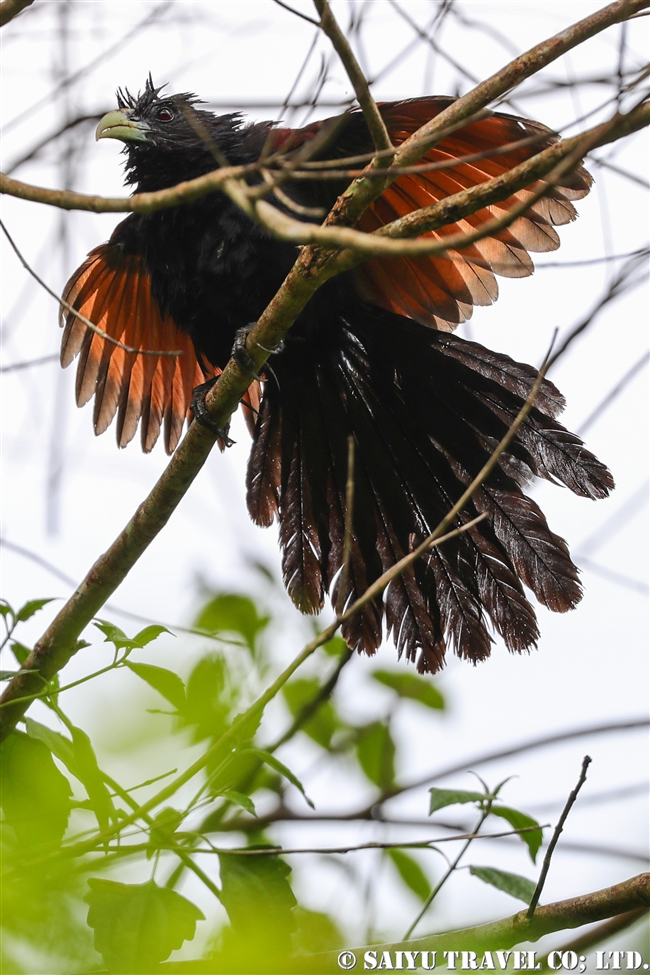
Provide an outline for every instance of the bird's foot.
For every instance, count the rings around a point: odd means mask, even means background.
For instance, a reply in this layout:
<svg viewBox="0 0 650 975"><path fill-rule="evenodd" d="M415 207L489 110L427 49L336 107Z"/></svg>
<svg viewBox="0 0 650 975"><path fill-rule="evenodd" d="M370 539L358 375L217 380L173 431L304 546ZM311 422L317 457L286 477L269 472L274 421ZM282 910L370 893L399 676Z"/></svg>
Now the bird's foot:
<svg viewBox="0 0 650 975"><path fill-rule="evenodd" d="M248 335L256 323L253 322L239 328L236 332L231 354L242 370L247 373L254 379L259 381L261 378L257 372L255 364L246 347L246 340Z"/></svg>
<svg viewBox="0 0 650 975"><path fill-rule="evenodd" d="M218 377L213 377L203 383L196 386L193 391L190 407L196 421L200 424L208 429L220 439L226 447L232 446L234 442L229 436L229 423L223 429L217 425L211 418L205 403L206 396L217 381Z"/></svg>
<svg viewBox="0 0 650 975"><path fill-rule="evenodd" d="M261 377L256 370L255 364L246 347L246 340L248 335L257 323L253 322L241 327L237 330L231 354L242 370L248 373L254 379L260 381ZM268 349L260 344L259 347L270 354L276 354L282 351L284 347L284 342L280 342L278 346L273 349Z"/></svg>

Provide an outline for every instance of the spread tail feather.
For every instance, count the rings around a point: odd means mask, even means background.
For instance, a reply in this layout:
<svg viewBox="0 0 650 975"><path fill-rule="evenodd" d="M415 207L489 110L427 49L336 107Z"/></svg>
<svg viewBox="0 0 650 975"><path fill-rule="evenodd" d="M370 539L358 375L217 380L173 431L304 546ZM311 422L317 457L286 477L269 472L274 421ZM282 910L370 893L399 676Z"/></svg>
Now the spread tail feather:
<svg viewBox="0 0 650 975"><path fill-rule="evenodd" d="M327 342L290 340L266 383L249 463L248 502L252 519L264 526L279 518L285 584L294 602L306 613L320 610L327 592L347 606L373 581L426 538L455 503L505 433L527 397L536 375L532 368L448 334L436 332L387 311L360 304L351 322L332 313L326 328ZM383 623L399 649L423 671L435 672L443 665L446 647L475 662L489 656L494 630L512 652L534 648L539 635L535 614L522 585L528 587L542 604L559 613L572 608L581 599L581 587L565 541L551 532L539 507L520 490L534 475L560 481L584 497L604 497L614 485L609 471L554 419L564 401L552 383L544 381L535 406L494 470L456 520L457 528L484 512L486 519L436 548L411 566L342 628L349 645L372 655L381 641ZM351 551L344 592L339 598L346 518L347 438L351 433L355 441L354 495ZM339 331L339 341L332 341L332 330Z"/></svg>

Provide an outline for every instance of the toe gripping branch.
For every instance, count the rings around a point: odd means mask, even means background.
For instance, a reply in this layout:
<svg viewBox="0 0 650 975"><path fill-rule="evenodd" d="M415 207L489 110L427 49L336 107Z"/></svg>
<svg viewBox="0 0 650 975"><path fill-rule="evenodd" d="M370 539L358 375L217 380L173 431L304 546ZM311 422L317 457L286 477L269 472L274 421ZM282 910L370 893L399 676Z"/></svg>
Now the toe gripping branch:
<svg viewBox="0 0 650 975"><path fill-rule="evenodd" d="M223 429L217 426L211 419L205 402L207 394L217 381L219 377L213 377L194 388L190 408L197 422L206 427L224 442L225 446L230 446L235 442L228 436L229 424ZM239 328L236 332L231 354L241 369L250 375L253 380L262 381L262 377L256 372L255 364L246 347L247 336L257 323L253 322ZM263 350L273 353L281 352L285 343L281 343L278 347L272 350ZM272 372L267 364L266 368Z"/></svg>
<svg viewBox="0 0 650 975"><path fill-rule="evenodd" d="M243 371L248 373L252 378L261 382L263 378L256 371L255 364L246 347L246 342L248 335L257 323L253 322L238 329L236 333L231 355ZM260 348L271 355L280 353L284 348L284 343L282 340L274 349L269 349L259 343L257 343ZM264 368L272 372L267 362Z"/></svg>
<svg viewBox="0 0 650 975"><path fill-rule="evenodd" d="M223 429L217 425L211 418L205 402L208 393L216 383L219 377L215 376L203 383L196 386L193 390L192 399L190 404L190 408L197 422L208 429L214 434L223 442L224 446L232 446L234 442L228 435L229 427L229 423Z"/></svg>
<svg viewBox="0 0 650 975"><path fill-rule="evenodd" d="M256 322L252 322L238 329L236 332L231 354L242 370L247 373L254 379L260 381L261 377L256 370L255 364L246 347L246 340L250 332L256 324Z"/></svg>

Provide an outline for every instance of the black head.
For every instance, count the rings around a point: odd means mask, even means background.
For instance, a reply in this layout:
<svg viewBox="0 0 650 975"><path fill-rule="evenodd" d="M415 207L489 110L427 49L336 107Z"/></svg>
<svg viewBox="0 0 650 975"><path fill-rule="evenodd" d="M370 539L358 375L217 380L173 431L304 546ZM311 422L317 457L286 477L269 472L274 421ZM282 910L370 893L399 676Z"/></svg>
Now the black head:
<svg viewBox="0 0 650 975"><path fill-rule="evenodd" d="M215 117L211 113L199 110L195 106L202 103L193 93L184 93L162 97L160 93L166 85L155 87L150 74L143 91L134 96L126 89L117 89L118 110L110 112L101 119L96 132L96 139L113 138L125 142L127 149L138 143L161 148L168 147L176 148L185 145L195 145L201 142L202 130L208 122L213 122Z"/></svg>
<svg viewBox="0 0 650 975"><path fill-rule="evenodd" d="M142 184L144 176L149 188L153 171L164 168L167 179L155 181L161 186L218 167L224 156L229 159L240 141L241 117L237 114L218 116L195 106L203 104L193 93L160 96L166 85L155 87L150 74L143 91L134 96L126 89L117 89L118 109L108 113L101 119L96 131L96 139L112 138L124 142L127 155L127 182ZM181 177L177 174L179 166L183 167Z"/></svg>

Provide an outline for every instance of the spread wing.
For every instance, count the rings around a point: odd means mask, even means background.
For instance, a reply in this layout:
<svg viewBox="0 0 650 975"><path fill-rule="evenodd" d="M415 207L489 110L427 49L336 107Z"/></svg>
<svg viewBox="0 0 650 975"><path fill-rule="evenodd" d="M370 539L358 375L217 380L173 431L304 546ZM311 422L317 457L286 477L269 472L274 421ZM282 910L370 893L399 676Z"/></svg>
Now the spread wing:
<svg viewBox="0 0 650 975"><path fill-rule="evenodd" d="M450 331L471 316L473 305L490 305L499 296L496 276L521 277L530 275L534 268L529 253L555 250L560 245L555 226L571 222L577 214L571 202L587 195L593 180L583 167L577 168L505 229L492 234L459 252L449 252L446 257L378 258L368 260L352 272L357 289L367 300L433 328ZM557 135L539 123L503 114L493 114L462 127L436 144L421 160L421 164L435 164L438 168L400 177L363 215L357 226L368 233L400 217L504 173L557 141ZM454 100L428 97L378 105L393 143L398 146ZM527 199L540 184L536 182L497 205L486 208L424 236L436 239L474 231ZM353 111L335 149L329 148L321 154L327 158L339 158L371 151L372 145L362 114ZM273 138L276 148L298 149L307 141L322 134L331 119L299 130L276 129Z"/></svg>
<svg viewBox="0 0 650 975"><path fill-rule="evenodd" d="M104 432L117 414L116 432L118 445L123 448L131 441L140 425L142 447L147 453L154 447L162 428L166 452L173 452L181 436L185 420L191 417L189 409L194 387L221 371L199 362L191 340L168 316L164 316L152 296L149 277L141 257L125 254L119 245L105 244L93 249L65 286L63 300L108 335L108 339L93 331L71 312L62 307L61 323L64 327L60 361L65 368L79 355L76 382L76 403L82 407L94 396L94 431L98 435ZM250 389L245 401L245 414L250 427L259 403L259 389Z"/></svg>
<svg viewBox="0 0 650 975"><path fill-rule="evenodd" d="M362 294L383 307L448 332L471 316L473 305L490 305L499 295L495 276L516 277L530 276L534 269L529 253L556 250L560 242L554 226L571 222L577 214L571 202L588 194L592 179L581 166L553 188L507 228L486 237L460 252L450 252L449 257L383 258L367 261L354 271L357 287ZM363 216L358 227L369 232L414 210L434 204L448 196L502 174L557 141L557 135L535 122L504 115L493 115L463 127L437 144L423 159L423 163L443 164L441 168L399 178ZM443 99L416 99L380 107L394 145L402 142L449 103ZM504 201L424 236L438 240L459 233L470 233L529 198L540 183L535 183ZM515 144L533 136L536 141L523 147ZM459 163L460 158L480 154L482 158Z"/></svg>

